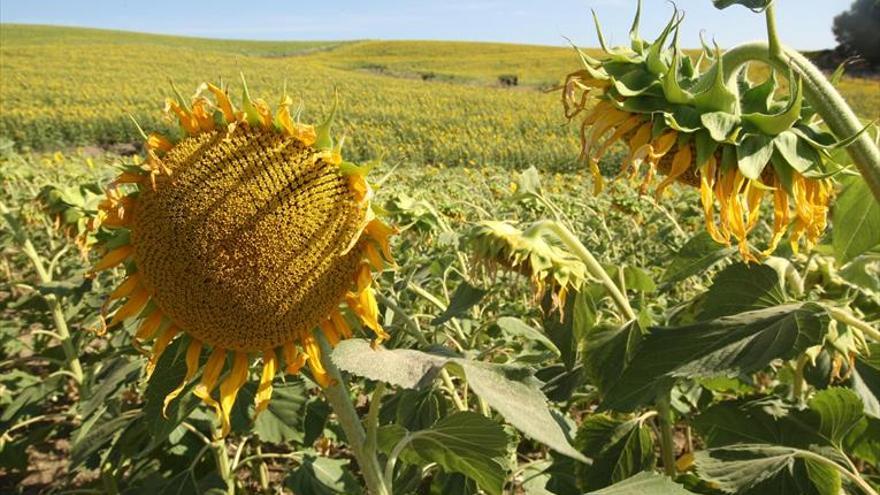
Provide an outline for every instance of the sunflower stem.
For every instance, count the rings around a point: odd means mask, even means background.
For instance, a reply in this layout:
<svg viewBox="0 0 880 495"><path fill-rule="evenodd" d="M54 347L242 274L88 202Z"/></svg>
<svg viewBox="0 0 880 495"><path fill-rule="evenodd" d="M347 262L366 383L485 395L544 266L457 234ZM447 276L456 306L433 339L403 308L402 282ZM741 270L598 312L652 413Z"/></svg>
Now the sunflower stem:
<svg viewBox="0 0 880 495"><path fill-rule="evenodd" d="M56 295L51 293L44 296L45 301L51 312L56 329L57 337L61 344L67 366L78 387L82 384L84 376L82 366L68 328L63 308ZM42 258L36 250L30 239L16 221L11 217L11 213L4 203L0 203L0 212L6 219L7 223L14 233L14 238L20 242L22 251L31 261L42 285L52 282L52 272L46 269Z"/></svg>
<svg viewBox="0 0 880 495"><path fill-rule="evenodd" d="M635 320L637 317L628 300L598 261L573 233L560 223L548 220L544 220L533 225L530 229L548 229L554 232L559 239L583 262L590 273L600 281L618 308L628 320Z"/></svg>
<svg viewBox="0 0 880 495"><path fill-rule="evenodd" d="M234 495L235 489L234 479L231 472L227 448L226 447L225 439L221 437L219 439L217 434L214 434L215 439L211 444L214 451L218 472L218 473L226 485L228 495Z"/></svg>
<svg viewBox="0 0 880 495"><path fill-rule="evenodd" d="M324 367L332 381L332 385L324 389L324 394L335 413L362 472L370 495L391 495L385 483L376 453L375 446L368 445L366 433L354 407L346 384L339 370L330 358L332 349L321 331L314 333L322 351L322 359Z"/></svg>
<svg viewBox="0 0 880 495"><path fill-rule="evenodd" d="M774 58L780 58L782 54L782 49L777 30L774 6L772 2L765 10L765 16L767 28L770 56Z"/></svg>
<svg viewBox="0 0 880 495"><path fill-rule="evenodd" d="M670 403L669 391L658 396L656 403L658 415L658 420L661 436L660 440L661 454L665 475L675 478L676 474L672 415Z"/></svg>
<svg viewBox="0 0 880 495"><path fill-rule="evenodd" d="M767 43L761 42L752 42L732 48L723 55L725 78L729 87L735 84L736 75L743 65L751 61L758 61L768 64L783 74L787 74L790 67L796 76L803 80L805 98L821 117L835 136L839 139L846 139L859 133L863 127L862 123L843 98L821 71L799 52L780 46L780 54L774 55ZM869 186L876 200L880 203L880 150L867 133L863 133L846 149L850 156Z"/></svg>

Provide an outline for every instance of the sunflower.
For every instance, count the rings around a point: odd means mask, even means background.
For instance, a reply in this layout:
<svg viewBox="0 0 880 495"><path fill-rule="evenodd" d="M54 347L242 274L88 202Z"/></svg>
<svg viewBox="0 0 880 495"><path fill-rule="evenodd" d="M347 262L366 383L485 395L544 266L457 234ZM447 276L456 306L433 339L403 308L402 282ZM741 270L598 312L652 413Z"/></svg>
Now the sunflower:
<svg viewBox="0 0 880 495"><path fill-rule="evenodd" d="M173 339L185 339L187 373L181 384L164 399L166 408L207 362L193 392L218 413L223 437L230 431L229 415L239 390L247 380L252 362L261 362L262 372L256 398L256 414L267 408L272 392L272 380L281 369L294 375L307 365L315 382L324 387L331 385L314 331L321 331L331 345L351 336L357 321L379 342L388 337L379 322L372 275L391 260L388 241L394 230L378 219L371 206L372 190L365 177L368 167L342 161L341 144L329 135L336 108L321 126L301 124L298 111L290 112L292 101L285 93L274 114L264 100L251 99L244 78L241 110L233 106L226 88L204 83L189 100L179 96L166 102L166 113L179 122L184 137L176 140L159 134L144 135L147 158L142 166L125 168L108 190L91 227L101 229L105 253L94 267L95 272L123 266L128 276L109 296L105 309L120 300L107 328L137 319L135 340L139 347L149 345L147 371L151 373Z"/></svg>
<svg viewBox="0 0 880 495"><path fill-rule="evenodd" d="M588 276L586 266L577 258L553 242L553 238L546 235L545 229L540 228L540 223L524 231L507 222L497 221L481 221L473 227L467 237L472 250L476 266L492 274L499 268L519 273L529 278L536 300L541 300L546 294L550 293L551 311L558 310L562 319L567 296L570 290L579 291Z"/></svg>
<svg viewBox="0 0 880 495"><path fill-rule="evenodd" d="M653 190L658 199L674 181L699 189L707 231L718 243L728 244L735 240L744 259L751 261L774 252L787 231L792 250L797 253L801 243L809 250L824 233L833 187L831 177L846 165L836 163L831 150L845 145L820 128L817 116L803 100L802 83L789 74L789 97L776 102L777 84L775 73L758 85L749 80L744 70L728 79L719 48L704 47L696 61L679 49L678 34L683 17L677 9L657 40L650 44L640 37L638 31L641 3L631 33L632 46L607 48L597 20L600 43L608 56L600 61L578 50L583 68L568 75L560 88L566 119L580 119L581 161L587 164L594 179L594 193L600 193L605 183L599 167L600 160L615 143L622 143L627 148L618 176L640 181L640 193L645 193L659 174L666 175ZM755 252L748 242L749 235L758 225L763 198L772 196L775 215L770 243L762 253Z"/></svg>

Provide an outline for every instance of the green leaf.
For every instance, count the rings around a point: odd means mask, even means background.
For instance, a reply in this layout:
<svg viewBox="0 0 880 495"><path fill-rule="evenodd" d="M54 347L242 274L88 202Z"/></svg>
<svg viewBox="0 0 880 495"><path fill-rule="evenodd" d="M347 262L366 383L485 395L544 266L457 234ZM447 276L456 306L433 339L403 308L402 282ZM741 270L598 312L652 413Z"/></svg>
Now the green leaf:
<svg viewBox="0 0 880 495"><path fill-rule="evenodd" d="M774 0L712 0L715 7L719 9L724 9L732 5L741 5L750 9L756 12L764 11Z"/></svg>
<svg viewBox="0 0 880 495"><path fill-rule="evenodd" d="M828 487L840 486L839 473L833 469L827 469L821 461L815 460L816 453L791 447L763 444L741 444L695 452L696 471L701 479L709 482L722 491L728 493L747 493L751 494L776 493L814 493L835 495L840 492L827 492ZM819 481L818 487L814 480Z"/></svg>
<svg viewBox="0 0 880 495"><path fill-rule="evenodd" d="M307 455L285 481L285 485L295 493L319 495L338 495L358 494L363 492L353 475L348 459L337 459Z"/></svg>
<svg viewBox="0 0 880 495"><path fill-rule="evenodd" d="M866 182L861 177L852 177L844 180L844 189L835 202L833 217L832 243L835 255L840 263L846 263L859 255L880 244L880 204L874 200Z"/></svg>
<svg viewBox="0 0 880 495"><path fill-rule="evenodd" d="M139 375L142 367L140 360L122 356L115 359L106 364L95 379L96 383L89 389L90 394L82 406L81 412L82 416L87 418L104 405L105 401L118 392L120 388L135 381Z"/></svg>
<svg viewBox="0 0 880 495"><path fill-rule="evenodd" d="M471 388L512 425L530 437L565 455L585 461L584 457L569 444L568 435L550 413L546 398L540 390L539 384L525 368L493 364L405 349L388 350L380 346L374 350L368 341L361 339L348 339L338 344L331 357L338 367L353 374L407 388L420 388L432 382L437 373L445 366L449 366L466 377Z"/></svg>
<svg viewBox="0 0 880 495"><path fill-rule="evenodd" d="M773 140L773 144L786 163L793 169L801 173L805 172L820 162L819 156L815 149L804 140L800 139L797 134L788 130L776 136Z"/></svg>
<svg viewBox="0 0 880 495"><path fill-rule="evenodd" d="M726 268L716 276L702 303L703 308L699 316L699 320L707 320L743 312L767 308L784 304L787 299L780 282L778 272L769 266L765 265L748 264L740 262Z"/></svg>
<svg viewBox="0 0 880 495"><path fill-rule="evenodd" d="M639 494L662 495L688 495L694 493L685 489L680 485L675 483L669 478L653 472L642 472L630 478L598 491L588 492L588 495L635 495Z"/></svg>
<svg viewBox="0 0 880 495"><path fill-rule="evenodd" d="M850 389L836 387L817 392L809 402L809 408L818 414L819 420L818 432L826 438L834 445L840 447L844 439L862 419L864 415L862 402L858 395Z"/></svg>
<svg viewBox="0 0 880 495"><path fill-rule="evenodd" d="M803 104L803 81L799 79L796 85L790 84L791 93L789 102L786 108L777 114L769 115L759 113L743 114L742 119L767 135L775 136L791 128L797 121L800 117ZM789 81L793 77L789 75Z"/></svg>
<svg viewBox="0 0 880 495"><path fill-rule="evenodd" d="M713 140L717 142L722 142L726 140L739 122L739 116L725 112L709 112L701 115L700 118L703 125L709 132Z"/></svg>
<svg viewBox="0 0 880 495"><path fill-rule="evenodd" d="M661 279L661 283L670 284L675 283L703 272L736 251L736 247L725 246L714 241L708 232L703 231L690 239L673 257L667 267Z"/></svg>
<svg viewBox="0 0 880 495"><path fill-rule="evenodd" d="M773 154L773 140L769 137L762 134L749 134L736 149L738 165L740 171L746 178L753 179L759 179L764 169L769 162Z"/></svg>
<svg viewBox="0 0 880 495"><path fill-rule="evenodd" d="M611 388L618 379L633 357L644 336L644 331L637 320L633 320L620 327L596 327L584 341L584 359L585 365L592 382L597 385L600 390L604 392Z"/></svg>
<svg viewBox="0 0 880 495"><path fill-rule="evenodd" d="M856 357L855 367L852 371L852 388L859 396L863 402L866 414L880 419L880 344L871 342L868 346L868 352Z"/></svg>
<svg viewBox="0 0 880 495"><path fill-rule="evenodd" d="M593 459L593 465L578 465L578 476L582 487L592 490L602 488L630 477L640 472L652 470L656 462L653 439L650 428L638 419L625 421L606 414L589 415L578 430L576 444L579 450Z"/></svg>
<svg viewBox="0 0 880 495"><path fill-rule="evenodd" d="M474 412L464 411L455 413L439 421L429 429L409 432L399 425L389 425L379 429L379 446L388 454L402 442L406 442L399 457L410 464L423 466L429 463L437 463L447 472L464 474L475 481L486 492L493 495L501 495L505 479L506 470L499 460L504 458L507 451L508 438L503 429L499 424Z"/></svg>
<svg viewBox="0 0 880 495"><path fill-rule="evenodd" d="M303 434L301 426L305 413L305 408L308 395L304 382L300 379L292 379L288 378L288 382L274 384L271 400L267 409L260 414L254 423L254 431L262 441L273 443L284 443L294 441L303 442ZM249 405L254 402L248 401Z"/></svg>
<svg viewBox="0 0 880 495"><path fill-rule="evenodd" d="M500 329L510 336L521 337L538 342L558 356L560 355L560 351L556 345L540 331L528 325L518 318L510 317L503 317L498 319L496 323Z"/></svg>
<svg viewBox="0 0 880 495"><path fill-rule="evenodd" d="M450 299L450 303L443 313L431 321L431 325L440 325L452 319L461 315L479 302L485 295L487 291L478 288L471 285L466 282L462 282L456 289Z"/></svg>
<svg viewBox="0 0 880 495"><path fill-rule="evenodd" d="M630 363L606 393L601 408L628 412L643 404L650 403L660 390L679 377L708 377L752 372L763 368L776 358L790 359L800 354L807 348L821 343L827 329L828 315L820 305L809 303L776 306L679 327L653 327L633 355Z"/></svg>
<svg viewBox="0 0 880 495"><path fill-rule="evenodd" d="M742 93L740 100L740 105L743 113L769 113L777 87L777 83L775 71L771 70L770 75L766 81L761 84L749 88Z"/></svg>

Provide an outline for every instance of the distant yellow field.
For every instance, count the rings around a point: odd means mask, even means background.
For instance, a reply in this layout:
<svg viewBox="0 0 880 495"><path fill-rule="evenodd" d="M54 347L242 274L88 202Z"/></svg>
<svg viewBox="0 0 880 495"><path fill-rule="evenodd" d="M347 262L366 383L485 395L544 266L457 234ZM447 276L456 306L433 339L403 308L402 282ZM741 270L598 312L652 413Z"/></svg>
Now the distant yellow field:
<svg viewBox="0 0 880 495"><path fill-rule="evenodd" d="M0 94L0 135L15 141L18 145L38 148L137 141L136 131L127 116L130 112L145 128L170 132L174 124L162 119L161 109L165 98L171 95L170 78L187 94L203 81L224 79L239 88L239 72L245 72L253 92L274 104L285 82L291 95L306 102L305 119L313 121L326 114L337 86L343 102L343 124L355 159L382 156L388 162L430 163L440 165L491 165L519 168L533 164L561 168L571 164L576 153L576 136L561 115L557 94L541 91L578 67L579 61L571 48L485 43L407 41L310 42L272 42L208 40L100 30L38 26L2 25L0 32L0 70L4 75ZM863 116L880 116L880 100L875 81L847 79L842 87ZM507 74L518 77L518 88L502 88L497 79Z"/></svg>

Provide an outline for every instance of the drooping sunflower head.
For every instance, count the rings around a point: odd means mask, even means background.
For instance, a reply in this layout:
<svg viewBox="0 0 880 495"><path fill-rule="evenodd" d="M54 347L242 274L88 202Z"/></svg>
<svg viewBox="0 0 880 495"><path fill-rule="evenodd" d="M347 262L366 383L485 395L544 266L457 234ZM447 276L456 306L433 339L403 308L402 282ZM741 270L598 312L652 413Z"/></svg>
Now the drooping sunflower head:
<svg viewBox="0 0 880 495"><path fill-rule="evenodd" d="M365 177L367 169L341 159L341 144L329 135L333 116L319 126L302 124L290 109L291 99L284 95L274 115L263 100L251 100L245 81L240 111L233 106L225 88L204 84L189 101L179 96L167 102L166 111L178 120L185 134L177 142L158 134L144 135L147 158L142 166L126 168L110 187L92 226L105 231L105 252L94 270L123 267L128 277L109 295L107 307L122 299L108 326L137 318L135 341L150 344L150 373L173 338L187 338L187 378L166 399L166 406L199 371L201 355L209 356L195 393L217 410L224 436L229 430L229 412L255 358L262 361L263 371L255 406L258 413L267 407L275 374L283 366L288 373L297 373L307 363L315 381L324 387L330 384L313 331L321 331L331 345L352 335L352 324L358 322L379 341L388 337L379 322L372 275L391 259L388 242L393 230L376 217L371 206L372 191ZM232 367L215 392L228 361Z"/></svg>
<svg viewBox="0 0 880 495"><path fill-rule="evenodd" d="M818 117L803 99L802 83L788 73L789 97L776 102L777 80L772 70L768 79L757 85L748 80L746 69L728 75L719 49L705 46L696 61L678 47L678 32L684 16L678 10L653 44L642 39L638 32L641 2L630 34L632 46L607 48L597 19L598 38L608 56L600 61L578 50L583 68L568 75L562 86L562 102L567 119L580 119L581 159L592 171L595 193L602 191L604 180L598 162L615 143L623 143L628 149L618 175L641 180L640 191L645 193L658 173L666 176L654 189L658 197L675 181L698 188L708 231L718 243L738 242L742 257L752 262L758 256L746 239L758 224L762 199L768 194L773 196L775 216L772 238L764 254L772 253L788 230L791 247L796 253L801 242L809 249L823 235L833 186L830 177L841 168L829 150L844 144L820 129Z"/></svg>
<svg viewBox="0 0 880 495"><path fill-rule="evenodd" d="M548 291L551 297L553 310L559 310L562 318L567 295L570 290L579 290L587 278L587 269L580 260L557 245L546 234L540 223L524 231L507 222L489 220L480 222L471 229L468 239L477 266L493 272L500 268L527 276L533 285L535 298L540 300Z"/></svg>

